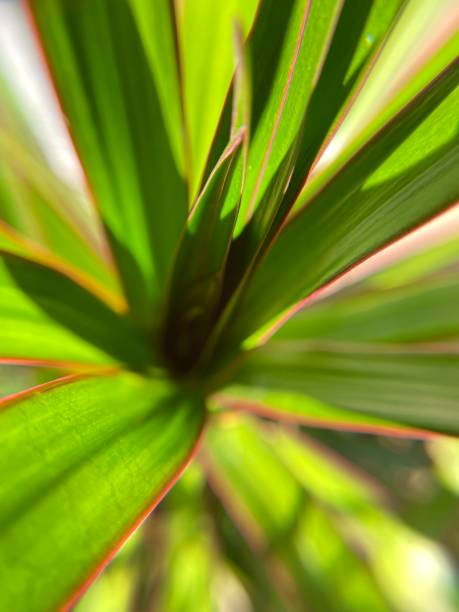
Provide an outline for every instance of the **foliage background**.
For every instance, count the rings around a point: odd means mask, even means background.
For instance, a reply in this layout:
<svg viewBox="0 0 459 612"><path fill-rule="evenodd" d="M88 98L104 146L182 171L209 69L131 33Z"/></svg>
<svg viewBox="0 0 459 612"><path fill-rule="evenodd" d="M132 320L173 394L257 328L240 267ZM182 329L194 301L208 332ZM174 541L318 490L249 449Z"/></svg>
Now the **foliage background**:
<svg viewBox="0 0 459 612"><path fill-rule="evenodd" d="M453 608L442 608L442 591L454 591L459 604L459 443L454 441L421 442L378 436L314 430L308 430L307 434L313 442L324 443L370 476L372 483L389 493L391 508L407 527L406 537L400 537L398 542L402 547L391 546L388 537L380 552L380 567L387 567L385 588L395 599L406 603L406 611L427 610L441 612ZM233 551L224 548L228 541L238 541L229 520L196 466L127 544L79 603L76 610L100 612L149 609L154 599L152 588L165 574L172 583L176 579L186 582L187 573L193 565L206 581L212 573L218 595L218 610L247 612L252 609L244 576L246 568L258 563L267 564L267 555L258 558L240 542ZM31 39L15 0L0 0L0 61L25 103L25 109L34 119L31 123L50 161L65 180L78 188L81 178L53 100L32 50ZM352 275L362 275L407 251L421 249L431 243L459 233L459 209L457 208L433 222L415 237L406 239L359 267ZM180 509L197 490L202 499L202 507L192 509L198 518L194 526L204 538L188 549L177 542L180 556L161 560L161 544L167 532L172 539L175 532L186 532L191 516L181 515ZM437 2L428 20L416 34L411 56L413 63L446 27L457 1ZM0 365L0 397L53 378L53 372ZM351 114L327 155L333 156L354 128ZM387 81L394 88L408 66L400 65L398 73L387 69ZM218 541L219 562L217 570L207 567L209 549L213 550ZM368 120L377 108L370 95L363 103ZM328 570L341 573L344 584L351 579L344 566ZM221 529L230 531L229 535L220 533ZM360 121L362 109L358 109Z"/></svg>

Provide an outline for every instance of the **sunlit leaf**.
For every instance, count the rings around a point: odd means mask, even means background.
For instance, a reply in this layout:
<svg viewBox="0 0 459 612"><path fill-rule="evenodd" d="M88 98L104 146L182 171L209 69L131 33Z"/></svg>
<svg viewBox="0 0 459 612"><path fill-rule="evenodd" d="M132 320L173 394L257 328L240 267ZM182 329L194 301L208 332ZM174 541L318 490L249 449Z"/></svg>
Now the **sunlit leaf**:
<svg viewBox="0 0 459 612"><path fill-rule="evenodd" d="M174 0L177 21L179 56L182 72L182 92L188 143L188 174L192 201L198 192L207 158L230 85L234 70L234 59L233 28L235 21L239 22L244 38L249 31L255 16L259 0L228 0L223 3L218 3L213 0Z"/></svg>
<svg viewBox="0 0 459 612"><path fill-rule="evenodd" d="M207 460L212 485L225 504L228 499L228 510L247 537L252 537L252 544L270 552L271 567L277 579L276 584L278 590L287 589L292 610L301 610L305 603L321 610L352 610L357 596L359 601L365 602L369 610L388 610L384 599L359 559L347 546L322 510L305 492L294 476L273 451L270 442L249 418L215 424L208 432L207 441L209 452ZM351 493L355 495L356 485L338 472ZM271 473L275 479L275 487L270 480ZM322 482L327 484L328 479L324 477Z"/></svg>
<svg viewBox="0 0 459 612"><path fill-rule="evenodd" d="M391 289L362 288L343 296L337 295L311 306L292 318L278 333L275 337L278 341L323 341L357 343L368 342L401 343L411 342L457 342L459 338L459 313L455 305L459 300L459 282L457 270L452 272L397 288Z"/></svg>
<svg viewBox="0 0 459 612"><path fill-rule="evenodd" d="M251 62L255 67L254 76L252 112L252 139L249 152L247 181L243 196L236 231L238 235L253 214L282 162L298 139L305 112L327 48L341 4L335 0L328 0L319 3L296 0L282 3L269 1L262 3L249 44ZM268 32L275 32L274 36L267 36ZM291 159L290 170L294 164ZM290 172L285 177L286 182ZM285 183L279 187L285 188Z"/></svg>
<svg viewBox="0 0 459 612"><path fill-rule="evenodd" d="M18 108L18 103L12 96L7 87L0 82L0 219L3 228L4 223L23 238L29 239L92 278L108 290L119 293L119 288L110 263L104 251L106 247L96 219L80 194L66 186L50 168L42 152Z"/></svg>
<svg viewBox="0 0 459 612"><path fill-rule="evenodd" d="M356 413L364 424L367 415L406 426L454 434L459 434L459 416L457 410L459 398L459 380L457 376L459 357L457 352L424 351L416 349L372 346L350 347L344 346L341 350L308 346L272 342L253 354L239 374L237 380L251 387L282 392L286 397L286 403L279 407L278 415L295 416L308 418L308 401L295 406L294 395L302 395L319 400L319 409L323 411L327 405ZM289 402L288 397L291 392L294 396ZM314 401L312 403L312 416L314 416Z"/></svg>
<svg viewBox="0 0 459 612"><path fill-rule="evenodd" d="M0 551L0 574L3 587L0 594L2 609L30 610L31 601L38 602L41 609L55 609L66 600L74 600L86 583L157 503L182 471L192 453L202 424L203 412L199 403L186 399L166 383L153 380L147 381L129 374L106 378L65 379L3 402L1 412L0 495L1 499L0 526L2 545Z"/></svg>

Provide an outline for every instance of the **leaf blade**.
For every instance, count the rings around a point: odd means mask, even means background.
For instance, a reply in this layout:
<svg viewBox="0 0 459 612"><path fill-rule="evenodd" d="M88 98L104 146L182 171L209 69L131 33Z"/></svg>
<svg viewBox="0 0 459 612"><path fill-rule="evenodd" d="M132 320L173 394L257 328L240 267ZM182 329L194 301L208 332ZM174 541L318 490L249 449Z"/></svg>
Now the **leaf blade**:
<svg viewBox="0 0 459 612"><path fill-rule="evenodd" d="M78 6L61 0L47 0L43 2L29 1L29 6L38 29L64 111L69 119L70 129L90 185L100 210L128 300L134 315L144 327L151 328L158 308L159 295L164 285L173 252L186 217L186 197L185 186L174 161L159 102L155 81L136 22L127 3L119 0L112 1L80 2Z"/></svg>
<svg viewBox="0 0 459 612"><path fill-rule="evenodd" d="M255 271L250 286L243 295L233 314L234 327L232 333L240 342L252 331L273 320L281 310L310 294L352 265L415 226L427 220L456 201L459 196L455 170L459 153L458 141L451 127L459 95L459 71L457 63L453 62L435 81L390 124L378 134L360 152L321 192L285 226ZM400 162L406 170L398 175L392 175ZM414 151L417 155L414 166L409 166ZM275 286L271 278L277 278ZM308 249L303 248L306 241Z"/></svg>
<svg viewBox="0 0 459 612"><path fill-rule="evenodd" d="M279 416L285 410L286 416L307 418L318 409L330 420L342 418L338 409L344 409L344 417L349 416L349 411L359 417L358 421L364 425L366 414L370 417L368 424L369 428L386 420L389 428L399 425L417 430L424 430L455 435L459 435L459 421L457 413L457 404L459 400L459 384L457 378L457 369L459 362L457 351L445 352L426 351L413 349L366 345L358 349L344 344L341 351L319 348L293 347L287 348L273 342L254 354L235 381L255 390L273 391L286 394L286 401L279 408ZM295 409L295 397L302 403ZM309 396L313 400L308 407Z"/></svg>
<svg viewBox="0 0 459 612"><path fill-rule="evenodd" d="M145 341L126 319L118 315L84 288L57 270L38 263L33 263L17 256L5 254L0 257L0 358L15 361L38 361L67 364L104 367L119 365L123 363L142 369L146 367L152 357L150 348L146 346Z"/></svg>
<svg viewBox="0 0 459 612"><path fill-rule="evenodd" d="M3 402L0 414L3 438L1 458L2 486L2 546L0 550L0 573L9 581L0 598L4 607L12 605L19 610L29 610L31 592L41 607L56 607L71 596L73 603L91 572L101 564L131 529L145 517L175 480L193 452L202 424L202 411L175 395L168 384L156 381L148 382L128 375L110 378L61 381L23 397L21 403ZM44 571L37 574L33 569L38 564ZM55 419L58 411L65 418ZM27 444L33 434L34 445ZM171 404L175 406L174 414L170 412Z"/></svg>

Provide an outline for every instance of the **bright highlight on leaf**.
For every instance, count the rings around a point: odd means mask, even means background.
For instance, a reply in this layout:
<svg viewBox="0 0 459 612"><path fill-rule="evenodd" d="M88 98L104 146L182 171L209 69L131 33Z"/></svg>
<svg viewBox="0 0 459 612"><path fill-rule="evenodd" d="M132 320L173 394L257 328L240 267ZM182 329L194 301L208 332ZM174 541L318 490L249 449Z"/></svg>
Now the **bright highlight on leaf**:
<svg viewBox="0 0 459 612"><path fill-rule="evenodd" d="M459 202L459 88L458 39L452 24L439 24L446 9L403 0L24 0L22 4L35 37L34 52L42 56L48 87L55 92L86 183L78 192L56 175L33 134L33 124L10 89L15 78L0 74L0 580L0 611L94 610L229 611L454 612L459 596L449 556L459 553L447 530L457 530L455 437L459 434L459 249L457 235L357 281L346 272ZM82 593L179 478L196 453L205 427L203 449L173 492L126 546L85 598ZM431 21L439 33L428 32L426 47L419 43ZM451 1L450 23L459 16Z"/></svg>

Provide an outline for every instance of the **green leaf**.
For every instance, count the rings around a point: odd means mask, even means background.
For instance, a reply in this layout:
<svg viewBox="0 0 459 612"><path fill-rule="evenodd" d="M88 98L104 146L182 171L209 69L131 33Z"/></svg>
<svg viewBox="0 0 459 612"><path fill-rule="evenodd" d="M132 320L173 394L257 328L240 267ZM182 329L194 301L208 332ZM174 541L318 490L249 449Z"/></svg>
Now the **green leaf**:
<svg viewBox="0 0 459 612"><path fill-rule="evenodd" d="M272 322L287 308L317 290L356 263L454 203L459 196L457 173L459 150L455 120L459 98L459 71L457 63L453 63L412 102L378 133L328 182L324 182L306 206L287 223L255 271L251 282L239 301L237 295L229 308L233 308L230 343L239 342L264 325ZM259 341L256 335L250 343Z"/></svg>
<svg viewBox="0 0 459 612"><path fill-rule="evenodd" d="M190 183L190 197L192 201L198 192L211 145L214 138L234 71L233 25L235 21L239 21L244 38L248 32L254 19L259 0L228 0L223 3L218 3L213 0L175 0L176 11L179 57L181 70L183 102L188 142L188 176Z"/></svg>
<svg viewBox="0 0 459 612"><path fill-rule="evenodd" d="M416 348L374 345L342 346L341 350L336 350L292 343L270 342L262 349L254 352L236 379L236 383L256 390L277 392L280 396L285 394L285 401L277 407L278 416L300 421L316 414L317 406L327 416L327 404L332 408L328 416L340 418L340 410L344 410L344 416L353 412L365 426L368 417L368 430L375 424L374 418L388 421L389 428L398 422L401 426L459 435L459 415L457 409L459 398L459 380L457 373L459 358L457 351L447 352L421 350ZM312 398L310 413L308 399ZM295 404L296 397L301 403Z"/></svg>
<svg viewBox="0 0 459 612"><path fill-rule="evenodd" d="M290 467L280 460L270 437L249 418L230 419L212 423L206 438L207 451L205 458L211 484L226 506L228 511L256 550L270 552L271 565L287 573L290 579L288 591L288 609L303 610L306 605L312 609L325 611L354 610L356 598L367 609L384 611L388 609L383 597L371 578L368 569L343 540L322 508L306 495ZM330 484L331 494L345 491L340 510L361 506L364 501L372 498L364 488L360 489L354 478L337 470L338 482ZM317 471L314 478L326 488L329 481ZM276 588L282 591L282 581L275 580ZM315 454L311 451L311 458L320 464ZM344 575L340 569L344 565L347 569ZM274 442L278 438L274 429Z"/></svg>
<svg viewBox="0 0 459 612"><path fill-rule="evenodd" d="M210 517L206 511L204 492L205 482L204 476L195 463L186 473L168 499L168 516L165 521L165 528L167 540L160 591L160 608L165 612L193 612L197 610L204 612L212 612L217 604L218 594L218 587L222 563L212 537Z"/></svg>
<svg viewBox="0 0 459 612"><path fill-rule="evenodd" d="M112 292L120 294L120 289L113 272L111 263L104 254L106 246L96 219L92 211L79 193L72 191L56 176L49 166L42 152L20 112L18 103L0 80L0 219L25 239L29 239L92 278L96 282Z"/></svg>
<svg viewBox="0 0 459 612"><path fill-rule="evenodd" d="M359 92L364 86L388 38L388 34L397 20L403 0L373 0L356 3L351 0L345 0L318 81L314 88L306 113L305 122L305 136L302 141L296 164L289 185L285 203L291 205L306 180L312 164L318 153L343 121Z"/></svg>
<svg viewBox="0 0 459 612"><path fill-rule="evenodd" d="M182 135L183 125L177 57L175 45L174 17L172 3L167 0L157 0L153 3L142 0L128 0L132 8L151 68L154 76L161 108L178 169L183 176L185 169L184 144Z"/></svg>
<svg viewBox="0 0 459 612"><path fill-rule="evenodd" d="M190 213L186 228L179 245L173 268L167 309L166 348L176 362L180 363L187 359L191 354L195 357L200 348L199 344L206 335L214 317L221 294L225 266L241 195L243 177L242 172L241 156L246 131L242 128L235 136L233 140L222 155ZM173 346L174 338L180 340L180 346ZM238 184L239 190L229 189Z"/></svg>
<svg viewBox="0 0 459 612"><path fill-rule="evenodd" d="M248 161L248 173L236 229L237 236L252 216L283 161L297 141L303 119L331 37L341 3L336 0L327 0L320 2L309 2L305 0L295 0L280 3L272 0L262 3L249 44L254 74L252 114L252 133ZM284 179L288 178L290 172L285 172Z"/></svg>
<svg viewBox="0 0 459 612"><path fill-rule="evenodd" d="M127 320L118 315L79 284L57 271L40 264L31 262L12 255L0 256L0 359L48 362L64 365L106 366L124 364L137 369L144 369L152 359L151 349Z"/></svg>
<svg viewBox="0 0 459 612"><path fill-rule="evenodd" d="M185 188L174 160L160 105L159 94L152 69L142 42L145 32L139 30L126 0L84 0L77 4L61 0L29 1L65 114L91 188L103 219L133 314L145 326L151 326L168 271L173 252L185 222L186 208Z"/></svg>
<svg viewBox="0 0 459 612"><path fill-rule="evenodd" d="M382 289L372 288L370 279L360 290L355 289L342 296L338 294L311 306L292 318L275 336L276 341L299 341L304 343L308 341L345 342L355 345L364 342L404 343L423 342L440 342L444 343L459 340L459 313L456 305L459 301L459 279L456 271L393 289Z"/></svg>
<svg viewBox="0 0 459 612"><path fill-rule="evenodd" d="M107 286L98 279L67 261L53 254L49 249L23 237L0 220L0 258L3 255L15 255L32 262L38 263L57 271L75 280L90 291L114 310L121 313L126 311L127 307L122 295L115 290L113 292L113 287Z"/></svg>
<svg viewBox="0 0 459 612"><path fill-rule="evenodd" d="M202 426L203 412L200 403L183 397L167 383L124 374L105 378L66 378L3 402L0 414L0 496L1 500L0 529L2 544L0 552L1 608L27 612L32 604L37 609L56 609L64 602L73 602L134 528L139 525L181 473L192 455Z"/></svg>
<svg viewBox="0 0 459 612"><path fill-rule="evenodd" d="M288 433L279 428L271 427L266 433L265 438L273 451L307 491L325 507L331 510L329 517L338 535L354 549L360 552L359 558L364 559L373 579L386 598L388 609L424 610L440 606L447 610L454 610L458 594L454 578L454 567L438 545L408 528L381 503L381 491L372 487L372 481L359 472L358 466L348 463L344 458L307 437ZM412 561L421 557L428 567L429 579L424 580L416 590L412 588L413 581L419 576L419 567ZM326 547L327 538L322 543Z"/></svg>
<svg viewBox="0 0 459 612"><path fill-rule="evenodd" d="M446 272L459 263L459 235L456 235L451 238L443 239L438 243L431 245L426 245L418 251L402 258L391 265L374 274L365 281L365 285L379 289L389 289L399 287L413 282L419 280L423 282L430 276Z"/></svg>

